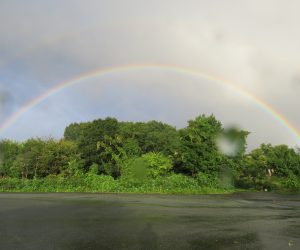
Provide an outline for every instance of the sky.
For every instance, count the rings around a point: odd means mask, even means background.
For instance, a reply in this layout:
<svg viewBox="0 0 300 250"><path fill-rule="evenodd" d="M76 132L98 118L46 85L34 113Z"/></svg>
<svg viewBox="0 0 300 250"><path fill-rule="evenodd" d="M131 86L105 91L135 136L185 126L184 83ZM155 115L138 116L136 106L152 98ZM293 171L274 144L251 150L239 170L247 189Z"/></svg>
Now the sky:
<svg viewBox="0 0 300 250"><path fill-rule="evenodd" d="M194 0L177 1L173 0L117 0L104 1L98 0L30 0L24 1L0 0L0 124L2 124L25 104L60 83L77 77L88 72L108 68L116 68L128 65L175 65L222 78L265 102L282 115L299 131L300 127L299 105L300 83L300 43L299 16L300 2L295 0L286 1L280 0L226 0ZM88 79L56 92L24 112L10 125L0 131L0 139L7 138L18 140L24 140L31 137L62 137L64 129L69 123L86 121L111 116L123 121L140 121L159 120L180 128L186 126L187 120L192 119L201 114L214 114L226 127L235 126L251 132L248 139L248 144L250 149L258 146L262 143L287 144L292 147L300 144L300 139L274 116L265 110L254 101L223 83L197 76L156 66L143 69L131 67L128 71L120 71Z"/></svg>

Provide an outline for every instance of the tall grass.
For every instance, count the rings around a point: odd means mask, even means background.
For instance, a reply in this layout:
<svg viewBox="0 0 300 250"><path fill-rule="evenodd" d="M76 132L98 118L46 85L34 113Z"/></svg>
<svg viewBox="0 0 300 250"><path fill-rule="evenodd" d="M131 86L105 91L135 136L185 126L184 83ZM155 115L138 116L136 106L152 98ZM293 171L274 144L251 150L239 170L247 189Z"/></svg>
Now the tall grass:
<svg viewBox="0 0 300 250"><path fill-rule="evenodd" d="M110 176L104 175L97 175L93 173L88 173L83 175L66 177L62 176L51 176L41 179L28 179L6 178L0 179L0 191L5 192L96 192L133 193L150 193L173 194L191 194L226 193L234 191L234 188L224 188L219 186L217 181L213 179L203 178L203 176L199 178L193 178L178 174L172 174L168 176L140 180L132 178L123 178L116 180Z"/></svg>

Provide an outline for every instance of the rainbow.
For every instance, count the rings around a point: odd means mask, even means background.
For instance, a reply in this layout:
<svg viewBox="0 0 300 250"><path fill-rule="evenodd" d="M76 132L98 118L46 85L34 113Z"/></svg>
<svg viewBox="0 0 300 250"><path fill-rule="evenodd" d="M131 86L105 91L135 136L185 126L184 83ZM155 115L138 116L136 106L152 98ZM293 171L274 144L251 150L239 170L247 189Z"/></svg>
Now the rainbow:
<svg viewBox="0 0 300 250"><path fill-rule="evenodd" d="M93 78L111 74L140 70L151 70L156 69L174 71L180 73L194 76L199 78L203 78L220 84L224 85L229 88L249 99L260 108L265 111L290 131L296 138L300 143L300 131L282 114L266 102L257 96L252 93L221 77L211 74L193 69L180 66L176 65L166 64L132 64L128 65L122 66L103 68L81 74L71 79L61 82L57 84L53 87L49 89L42 94L38 96L26 103L19 109L11 115L0 124L0 135L9 127L16 122L18 118L47 98L56 93L74 85L85 81Z"/></svg>

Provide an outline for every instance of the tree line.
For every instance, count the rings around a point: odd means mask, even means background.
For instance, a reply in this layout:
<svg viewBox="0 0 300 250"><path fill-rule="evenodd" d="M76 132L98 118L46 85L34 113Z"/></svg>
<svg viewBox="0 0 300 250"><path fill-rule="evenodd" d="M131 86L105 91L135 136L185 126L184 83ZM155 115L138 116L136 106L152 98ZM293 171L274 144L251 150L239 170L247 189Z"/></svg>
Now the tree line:
<svg viewBox="0 0 300 250"><path fill-rule="evenodd" d="M163 177L171 174L185 176L192 178L200 178L204 181L217 180L223 185L237 188L272 189L287 189L300 190L300 148L291 148L286 145L279 145L263 144L258 148L246 154L248 131L241 130L236 128L225 129L221 123L214 115L207 116L201 115L189 121L185 128L179 129L159 121L141 122L121 122L114 118L98 119L90 122L76 123L71 124L65 128L64 137L59 140L51 139L32 138L22 142L3 139L0 143L0 178L41 179L51 176L61 176L65 178L91 172L96 175L112 176L115 180L124 179L145 179Z"/></svg>

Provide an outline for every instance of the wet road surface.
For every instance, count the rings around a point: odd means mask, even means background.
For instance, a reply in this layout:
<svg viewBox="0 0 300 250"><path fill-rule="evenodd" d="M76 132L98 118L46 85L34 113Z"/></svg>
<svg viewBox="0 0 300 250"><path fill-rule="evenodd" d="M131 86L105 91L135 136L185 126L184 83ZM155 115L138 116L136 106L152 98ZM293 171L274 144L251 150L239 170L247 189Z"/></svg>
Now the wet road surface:
<svg viewBox="0 0 300 250"><path fill-rule="evenodd" d="M282 250L287 249L300 249L300 195L281 195L269 193L241 193L229 195L189 195L185 196L173 195L100 194L59 193L55 194L39 193L18 193L12 194L0 193L0 249L114 249L258 249Z"/></svg>

